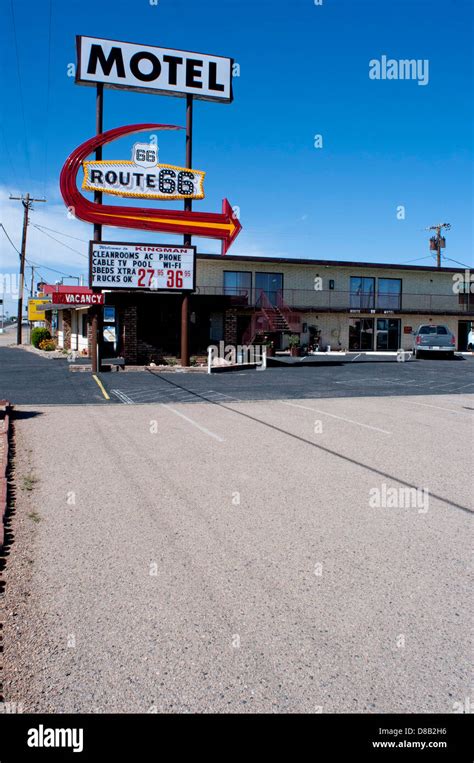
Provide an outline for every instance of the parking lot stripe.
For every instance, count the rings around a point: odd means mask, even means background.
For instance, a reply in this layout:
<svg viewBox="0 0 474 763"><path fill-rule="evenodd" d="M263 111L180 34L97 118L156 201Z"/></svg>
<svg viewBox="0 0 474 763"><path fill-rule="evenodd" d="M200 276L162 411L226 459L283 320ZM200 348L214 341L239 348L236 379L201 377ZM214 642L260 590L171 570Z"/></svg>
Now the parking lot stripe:
<svg viewBox="0 0 474 763"><path fill-rule="evenodd" d="M165 408L185 420L192 425L204 433L215 439L220 442L225 442L224 438L212 432L198 423L181 412L164 403L161 403L160 406Z"/></svg>
<svg viewBox="0 0 474 763"><path fill-rule="evenodd" d="M386 430L359 422L354 420L332 414L321 410L298 404L288 402L284 401L280 401L281 403L289 406L311 411L319 414L328 416L342 421L360 426L365 428L383 433L389 435L393 434Z"/></svg>
<svg viewBox="0 0 474 763"><path fill-rule="evenodd" d="M131 399L121 391L114 389L116 390L112 390L112 394L116 395L122 403L127 404L133 404L134 401Z"/></svg>
<svg viewBox="0 0 474 763"><path fill-rule="evenodd" d="M422 406L450 412L457 414L466 415L461 413L461 411L440 406L429 404L423 403L416 401L405 401L409 404Z"/></svg>
<svg viewBox="0 0 474 763"><path fill-rule="evenodd" d="M110 400L110 398L104 387L102 383L99 379L95 374L93 374L93 378L96 382L101 390L102 393L105 399Z"/></svg>

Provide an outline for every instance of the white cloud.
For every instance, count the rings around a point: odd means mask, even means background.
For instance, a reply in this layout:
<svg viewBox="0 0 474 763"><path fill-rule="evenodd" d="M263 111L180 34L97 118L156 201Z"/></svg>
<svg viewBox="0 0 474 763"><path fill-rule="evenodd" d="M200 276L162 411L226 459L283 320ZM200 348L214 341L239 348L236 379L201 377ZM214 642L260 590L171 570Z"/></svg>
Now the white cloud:
<svg viewBox="0 0 474 763"><path fill-rule="evenodd" d="M66 208L62 203L34 203L29 216L26 259L47 266L75 275L85 274L87 270L88 241L90 234L90 226L77 220L68 218ZM23 219L23 206L20 201L9 200L9 194L4 187L0 187L0 220L18 250L21 246ZM0 232L0 264L2 272L16 272L18 268L18 256L3 232ZM40 232L34 225L38 225L53 229L53 231ZM48 237L46 233L58 239L57 242ZM64 236L74 236L81 240L70 239Z"/></svg>

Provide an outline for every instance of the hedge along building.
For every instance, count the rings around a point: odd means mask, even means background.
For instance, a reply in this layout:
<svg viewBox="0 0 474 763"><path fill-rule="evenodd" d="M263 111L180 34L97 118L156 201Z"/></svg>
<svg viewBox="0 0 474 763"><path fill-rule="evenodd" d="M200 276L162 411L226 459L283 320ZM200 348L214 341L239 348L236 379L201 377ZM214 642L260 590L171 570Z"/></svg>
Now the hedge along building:
<svg viewBox="0 0 474 763"><path fill-rule="evenodd" d="M255 258L244 256L197 254L195 288L189 298L190 320L190 352L195 355L205 354L207 347L222 340L230 344L247 344L267 337L278 348L286 349L289 335L297 333L302 344L313 344L319 335L320 346L355 351L375 351L411 349L412 343L410 331L422 323L445 323L453 333L459 350L467 349L467 335L474 317L474 300L470 290L469 274L452 268L303 259ZM179 355L181 310L180 295L146 288L140 291L105 291L102 309L104 319L103 356L121 355L129 365L159 362L163 355ZM71 308L71 326L82 326L81 346L85 345L87 335L90 352L91 321L90 310L79 305ZM75 349L75 333L71 329L71 341L68 348ZM69 342L66 329L59 341ZM63 311L63 326L69 317Z"/></svg>

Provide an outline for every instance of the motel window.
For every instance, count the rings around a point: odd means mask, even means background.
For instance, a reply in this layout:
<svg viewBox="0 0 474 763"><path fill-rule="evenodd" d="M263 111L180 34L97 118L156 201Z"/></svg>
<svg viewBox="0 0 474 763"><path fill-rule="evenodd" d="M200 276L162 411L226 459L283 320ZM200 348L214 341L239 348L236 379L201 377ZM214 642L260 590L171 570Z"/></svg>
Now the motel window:
<svg viewBox="0 0 474 763"><path fill-rule="evenodd" d="M471 294L470 294L468 289L464 292L460 292L458 295L458 301L460 306L465 306L469 307L473 304L473 300Z"/></svg>
<svg viewBox="0 0 474 763"><path fill-rule="evenodd" d="M382 309L393 310L397 310L401 309L401 279L385 278L379 278L378 281L377 307Z"/></svg>
<svg viewBox="0 0 474 763"><path fill-rule="evenodd" d="M252 272L236 271L224 271L224 294L227 295L246 297L248 302L250 298L252 285Z"/></svg>
<svg viewBox="0 0 474 763"><path fill-rule="evenodd" d="M263 272L257 272L255 278L256 300L260 302L263 296L263 304L268 300L272 305L276 306L278 303L279 296L282 296L283 290L283 273Z"/></svg>
<svg viewBox="0 0 474 763"><path fill-rule="evenodd" d="M370 309L375 307L374 301L375 291L375 279L368 277L350 277L350 307L354 309L359 309L363 310Z"/></svg>
<svg viewBox="0 0 474 763"><path fill-rule="evenodd" d="M82 315L82 319L81 334L83 338L87 338L87 314L83 314L85 315Z"/></svg>

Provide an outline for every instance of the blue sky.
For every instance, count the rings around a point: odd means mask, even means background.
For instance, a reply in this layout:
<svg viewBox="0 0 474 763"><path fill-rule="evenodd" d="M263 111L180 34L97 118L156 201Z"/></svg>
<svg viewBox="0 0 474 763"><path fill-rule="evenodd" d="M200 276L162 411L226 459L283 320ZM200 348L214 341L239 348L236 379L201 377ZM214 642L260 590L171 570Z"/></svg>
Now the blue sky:
<svg viewBox="0 0 474 763"><path fill-rule="evenodd" d="M447 220L451 223L446 256L469 264L472 250L472 0L324 0L319 7L313 1L159 0L156 6L145 0L74 0L4 1L1 35L3 124L0 136L0 168L1 220L18 248L21 236L21 205L7 200L8 192L46 195L49 203L36 205L31 221L81 240L49 233L77 251L68 250L30 225L28 256L33 261L70 274L86 274L86 250L92 227L67 218L58 190L59 171L70 150L94 134L94 89L75 85L67 73L68 64L75 63L75 34L83 34L231 56L240 64L240 76L235 78L233 104L196 102L193 167L206 171L206 198L193 206L202 211L219 211L223 196L240 207L243 231L229 253L390 262L404 262L429 256L427 226ZM185 124L184 99L106 90L104 128L146 121ZM423 87L415 81L369 80L369 61L384 54L393 59L429 59L429 83ZM160 161L180 164L184 158L184 136L170 133L160 137ZM169 241L164 235L104 228L104 239ZM16 269L18 257L1 232L1 271ZM105 157L129 159L132 137L108 146ZM218 251L217 243L195 238L200 251ZM314 135L323 135L323 148L314 148ZM15 15L18 56L17 62L11 6ZM397 206L405 205L405 220L397 219ZM43 269L42 273L53 281L54 273Z"/></svg>

